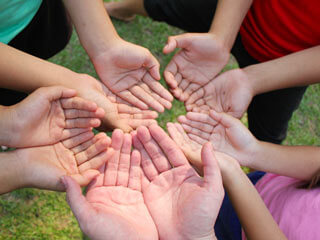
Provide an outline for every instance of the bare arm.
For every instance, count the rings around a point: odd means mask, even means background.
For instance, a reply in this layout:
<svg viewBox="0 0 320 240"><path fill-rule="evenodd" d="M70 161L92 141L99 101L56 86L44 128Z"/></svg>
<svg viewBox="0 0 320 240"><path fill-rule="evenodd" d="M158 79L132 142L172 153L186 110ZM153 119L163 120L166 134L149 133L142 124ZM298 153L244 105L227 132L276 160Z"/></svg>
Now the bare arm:
<svg viewBox="0 0 320 240"><path fill-rule="evenodd" d="M255 188L239 166L235 164L228 164L222 171L223 182L226 190L243 228L248 239L260 240L267 239L286 239L286 238L280 229L262 200ZM226 159L220 159L219 161L220 167L222 164L226 165Z"/></svg>
<svg viewBox="0 0 320 240"><path fill-rule="evenodd" d="M278 89L300 86L305 86L316 83L320 82L320 46L317 46L304 50L270 61L262 63L249 66L243 69L245 73L247 73L249 83L251 84L254 94L255 95L266 92Z"/></svg>
<svg viewBox="0 0 320 240"><path fill-rule="evenodd" d="M219 37L223 42L225 47L230 51L232 47L238 33L243 20L247 13L253 1L254 0L240 0L236 1L230 0L219 0L214 18L209 32Z"/></svg>

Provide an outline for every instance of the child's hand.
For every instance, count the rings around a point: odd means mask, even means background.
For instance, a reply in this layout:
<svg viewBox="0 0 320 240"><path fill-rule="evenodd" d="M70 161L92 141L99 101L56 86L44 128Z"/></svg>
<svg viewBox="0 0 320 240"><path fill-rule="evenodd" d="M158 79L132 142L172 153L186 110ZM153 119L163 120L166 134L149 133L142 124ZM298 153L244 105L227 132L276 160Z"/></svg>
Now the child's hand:
<svg viewBox="0 0 320 240"><path fill-rule="evenodd" d="M185 116L180 116L178 119L184 129L188 133L189 138L201 145L208 141L212 143L215 150L221 152L225 153L237 159L242 166L249 166L253 155L258 146L258 142L245 126L237 119L225 113L219 113L214 111L210 111L210 115L190 112Z"/></svg>
<svg viewBox="0 0 320 240"><path fill-rule="evenodd" d="M60 178L65 175L71 176L79 185L84 186L88 184L91 180L99 174L98 168L106 162L108 156L113 152L111 148L108 148L111 142L109 138L103 133L94 136L92 132L88 131L79 135L53 145L38 147L19 149L14 151L21 161L23 181L20 187L33 187L42 189L46 189L58 191L64 191L65 189L63 184L61 183Z"/></svg>
<svg viewBox="0 0 320 240"><path fill-rule="evenodd" d="M16 105L7 108L3 113L0 127L4 129L4 135L8 136L6 140L1 140L1 144L15 148L41 146L50 144L54 144L87 131L93 127L97 127L101 124L99 118L104 117L104 110L100 108L93 102L75 96L77 91L63 87L49 87L38 89L24 100Z"/></svg>

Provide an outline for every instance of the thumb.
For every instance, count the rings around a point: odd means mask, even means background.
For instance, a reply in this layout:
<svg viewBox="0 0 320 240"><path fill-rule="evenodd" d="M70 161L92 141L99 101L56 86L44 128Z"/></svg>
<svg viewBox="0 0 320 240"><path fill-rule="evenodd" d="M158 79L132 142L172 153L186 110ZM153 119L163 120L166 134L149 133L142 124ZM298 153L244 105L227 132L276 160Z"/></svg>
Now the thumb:
<svg viewBox="0 0 320 240"><path fill-rule="evenodd" d="M222 183L222 179L220 170L219 165L213 150L212 143L208 142L203 145L201 153L201 158L203 163L204 181L204 185L206 189L213 192L217 190L218 189L223 188Z"/></svg>
<svg viewBox="0 0 320 240"><path fill-rule="evenodd" d="M85 218L94 210L92 207L83 195L80 187L78 183L75 182L71 177L67 176L63 176L61 179L62 183L65 185L66 191L66 198L69 205L71 209L78 221L80 225L84 225L87 219Z"/></svg>
<svg viewBox="0 0 320 240"><path fill-rule="evenodd" d="M224 127L227 128L229 128L237 124L237 120L238 122L239 120L226 113L222 112L217 112L213 110L211 110L209 114L211 118L212 118L219 123Z"/></svg>
<svg viewBox="0 0 320 240"><path fill-rule="evenodd" d="M48 99L51 101L57 100L61 98L70 98L76 96L77 93L76 90L68 88L61 86L51 86L53 87L48 87L40 89L40 91L44 90L46 95L47 95Z"/></svg>
<svg viewBox="0 0 320 240"><path fill-rule="evenodd" d="M191 35L188 33L184 34L183 34L175 36L170 36L168 39L167 43L164 47L163 49L163 53L166 54L173 52L176 48L187 48L191 42Z"/></svg>
<svg viewBox="0 0 320 240"><path fill-rule="evenodd" d="M154 79L159 80L161 79L160 72L160 65L157 59L149 52L149 53L145 61L144 65L148 70L150 74Z"/></svg>

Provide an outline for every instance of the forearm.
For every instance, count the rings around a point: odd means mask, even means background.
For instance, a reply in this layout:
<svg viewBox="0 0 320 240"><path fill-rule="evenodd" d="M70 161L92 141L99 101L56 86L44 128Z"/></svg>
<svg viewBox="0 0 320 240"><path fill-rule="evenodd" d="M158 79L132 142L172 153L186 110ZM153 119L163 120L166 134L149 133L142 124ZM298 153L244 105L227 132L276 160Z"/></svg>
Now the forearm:
<svg viewBox="0 0 320 240"><path fill-rule="evenodd" d="M249 167L258 170L277 174L295 178L303 180L310 180L316 172L318 172L320 168L320 148L311 146L286 146L269 143L260 141L257 149L255 153L251 154L250 165Z"/></svg>
<svg viewBox="0 0 320 240"><path fill-rule="evenodd" d="M24 186L24 175L22 171L23 169L22 163L18 157L16 156L15 151L11 151L9 152L4 152L0 153L0 160L1 164L0 173L0 194L3 194L12 191L16 189L21 188Z"/></svg>
<svg viewBox="0 0 320 240"><path fill-rule="evenodd" d="M1 53L0 58L0 84L2 88L5 88L23 91L26 92L30 92L40 87L43 87L57 85L67 85L71 81L77 78L77 74L68 69L63 67L38 58L13 48L4 44L0 43L0 49Z"/></svg>
<svg viewBox="0 0 320 240"><path fill-rule="evenodd" d="M253 1L254 0L239 0L235 1L231 0L219 0L218 3L214 18L212 22L211 27L209 32L214 34L220 38L223 42L225 47L230 51L233 45L243 20L247 13Z"/></svg>
<svg viewBox="0 0 320 240"><path fill-rule="evenodd" d="M82 45L84 47L91 59L100 53L109 50L110 46L116 41L120 39L104 7L102 0L64 0L64 3L68 11L75 26Z"/></svg>
<svg viewBox="0 0 320 240"><path fill-rule="evenodd" d="M243 69L247 74L250 83L254 91L255 95L265 92L268 92L273 90L286 88L300 86L305 86L316 83L320 82L320 61L319 63L320 55L320 46L317 46L282 57L277 59L249 66Z"/></svg>
<svg viewBox="0 0 320 240"><path fill-rule="evenodd" d="M240 167L230 167L228 171L222 174L223 180L224 185L233 206L236 212L242 226L248 239L257 239L261 240L266 239L286 239L286 238L280 229L262 200L255 188L252 184L248 178L243 172Z"/></svg>

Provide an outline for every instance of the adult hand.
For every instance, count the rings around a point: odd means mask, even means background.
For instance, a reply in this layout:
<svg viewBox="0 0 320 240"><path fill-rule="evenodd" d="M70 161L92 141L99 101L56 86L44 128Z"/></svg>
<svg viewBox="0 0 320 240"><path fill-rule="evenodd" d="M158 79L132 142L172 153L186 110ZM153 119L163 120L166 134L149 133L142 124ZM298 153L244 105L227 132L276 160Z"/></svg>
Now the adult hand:
<svg viewBox="0 0 320 240"><path fill-rule="evenodd" d="M207 84L203 86L193 93L188 99L185 104L187 111L200 112L208 114L210 110L214 110L218 112L225 112L237 118L241 118L248 107L253 97L253 91L249 83L247 75L240 69L235 69L223 73L216 78L212 80Z"/></svg>
<svg viewBox="0 0 320 240"><path fill-rule="evenodd" d="M158 234L154 223L145 204L141 190L141 176L142 172L140 166L141 157L138 151L133 151L131 155L131 136L128 134L124 134L119 130L114 130L112 137L112 147L114 151L103 168L100 168L101 172L97 179L89 186L86 197L82 195L80 187L71 179L67 177L63 180L67 189L67 199L70 206L78 221L80 226L84 233L92 239L158 239Z"/></svg>
<svg viewBox="0 0 320 240"><path fill-rule="evenodd" d="M92 101L96 103L100 107L104 109L105 113L104 117L102 119L102 123L101 129L106 130L111 130L117 128L119 128L126 132L128 132L140 125L145 125L147 126L156 122L154 119L157 117L157 113L150 111L145 110L145 111L140 110L131 106L125 106L124 104L115 102L114 98L103 84L95 79L87 75L78 75L79 77L76 82L72 82L74 87L78 92L79 96Z"/></svg>
<svg viewBox="0 0 320 240"><path fill-rule="evenodd" d="M195 33L189 33L176 36L169 37L167 44L162 51L166 54L173 52L177 48L182 48L172 59L166 68L164 72L165 79L171 89L171 91L176 98L182 101L186 101L192 93L205 85L219 74L222 69L227 63L230 55L217 36L209 33L203 33L199 34Z"/></svg>
<svg viewBox="0 0 320 240"><path fill-rule="evenodd" d="M188 112L186 116L180 116L178 120L190 138L191 139L201 145L209 141L211 142L215 150L229 155L238 160L242 166L249 166L250 156L258 149L258 141L241 122L241 121L225 113L219 113L214 111L210 111L210 115L199 113Z"/></svg>
<svg viewBox="0 0 320 240"><path fill-rule="evenodd" d="M141 152L142 159L141 163L145 176L142 186L142 190L145 202L157 227L159 233L160 239L197 239L214 238L214 232L213 227L221 205L224 194L220 172L218 165L210 145L205 145L202 155L204 166L204 178L201 178L190 165L182 152L169 136L157 125L151 125L148 130L146 127L140 127L136 133L132 133L134 146Z"/></svg>
<svg viewBox="0 0 320 240"><path fill-rule="evenodd" d="M157 81L160 80L159 65L158 61L155 58L148 50L120 39L112 46L111 50L103 52L93 58L92 61L99 76L102 82L115 94L131 104L143 110L147 109L150 107L159 112L163 112L165 108L170 109L173 98L171 94Z"/></svg>
<svg viewBox="0 0 320 240"><path fill-rule="evenodd" d="M21 159L21 166L23 166L22 176L24 180L22 185L26 187L32 187L60 191L65 190L64 185L61 183L60 178L65 175L70 176L82 186L86 185L95 177L99 174L98 168L107 160L108 153L107 149L110 144L110 140L103 132L95 136L89 131L56 144L40 147L26 148L15 150L18 159Z"/></svg>
<svg viewBox="0 0 320 240"><path fill-rule="evenodd" d="M104 117L104 111L92 102L75 96L77 91L63 87L49 87L45 88L40 88L31 94L24 100L16 105L10 107L2 114L1 125L5 127L4 132L8 131L8 142L1 143L4 145L17 148L39 146L53 144L87 131L92 127L97 127L101 124L99 118Z"/></svg>

